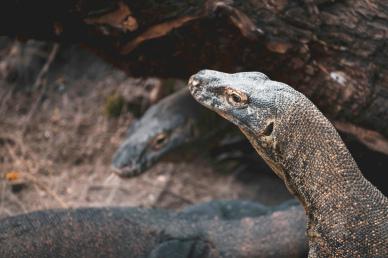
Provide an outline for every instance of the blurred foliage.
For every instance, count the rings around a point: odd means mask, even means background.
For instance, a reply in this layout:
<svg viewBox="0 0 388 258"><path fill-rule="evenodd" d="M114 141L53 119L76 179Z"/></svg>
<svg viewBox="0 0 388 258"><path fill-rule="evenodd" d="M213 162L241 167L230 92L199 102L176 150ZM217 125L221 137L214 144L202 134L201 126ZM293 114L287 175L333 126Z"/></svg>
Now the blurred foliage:
<svg viewBox="0 0 388 258"><path fill-rule="evenodd" d="M126 102L123 96L117 93L113 93L106 98L104 106L104 114L109 117L113 118L118 117L120 116L126 104Z"/></svg>

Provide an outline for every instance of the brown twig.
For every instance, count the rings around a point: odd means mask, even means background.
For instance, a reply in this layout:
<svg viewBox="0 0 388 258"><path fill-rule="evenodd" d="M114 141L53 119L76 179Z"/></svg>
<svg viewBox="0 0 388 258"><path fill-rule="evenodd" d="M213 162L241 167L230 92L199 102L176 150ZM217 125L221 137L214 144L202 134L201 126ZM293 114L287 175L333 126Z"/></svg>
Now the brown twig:
<svg viewBox="0 0 388 258"><path fill-rule="evenodd" d="M186 203L186 204L190 205L194 204L194 201L184 197L180 194L177 194L169 190L168 190L163 194L168 194Z"/></svg>
<svg viewBox="0 0 388 258"><path fill-rule="evenodd" d="M16 87L16 84L13 84L11 88L10 86L9 89L1 96L0 101L0 114L6 113L5 112L6 110L4 106L5 106L9 99L11 98Z"/></svg>
<svg viewBox="0 0 388 258"><path fill-rule="evenodd" d="M157 197L155 199L151 206L153 207L157 206L155 205L160 202L165 195L169 190L171 187L173 180L172 181L174 172L172 170L168 175L168 177L165 184L164 185L162 189L159 193Z"/></svg>
<svg viewBox="0 0 388 258"><path fill-rule="evenodd" d="M33 174L29 173L24 173L25 176L32 182L48 194L58 202L62 208L69 208L69 205L60 198L55 192L50 189L45 185L40 182Z"/></svg>
<svg viewBox="0 0 388 258"><path fill-rule="evenodd" d="M34 87L38 87L44 84L43 81L48 71L58 52L59 48L60 45L58 43L54 43L54 44L45 63L37 76L36 81L35 79Z"/></svg>
<svg viewBox="0 0 388 258"><path fill-rule="evenodd" d="M22 130L22 136L24 136L28 127L28 125L33 116L38 108L46 92L47 88L47 83L44 83L44 78L46 75L59 50L59 44L55 43L48 57L46 62L39 73L35 81L34 86L36 88L42 85L42 88L39 95L31 108L31 109L26 118L25 124Z"/></svg>

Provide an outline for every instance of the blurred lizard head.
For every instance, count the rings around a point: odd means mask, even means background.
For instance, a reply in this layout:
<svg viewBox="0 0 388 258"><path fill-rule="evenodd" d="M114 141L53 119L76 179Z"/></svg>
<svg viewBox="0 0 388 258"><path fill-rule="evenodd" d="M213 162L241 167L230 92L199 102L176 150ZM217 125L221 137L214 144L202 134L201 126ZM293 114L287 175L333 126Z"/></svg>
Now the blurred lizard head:
<svg viewBox="0 0 388 258"><path fill-rule="evenodd" d="M196 125L196 121L202 107L195 102L187 89L184 89L162 100L148 109L139 121L136 122L129 128L127 136L124 142L115 153L112 164L115 171L119 176L126 177L130 177L138 175L144 172L157 162L168 154L188 143L196 140L199 136Z"/></svg>

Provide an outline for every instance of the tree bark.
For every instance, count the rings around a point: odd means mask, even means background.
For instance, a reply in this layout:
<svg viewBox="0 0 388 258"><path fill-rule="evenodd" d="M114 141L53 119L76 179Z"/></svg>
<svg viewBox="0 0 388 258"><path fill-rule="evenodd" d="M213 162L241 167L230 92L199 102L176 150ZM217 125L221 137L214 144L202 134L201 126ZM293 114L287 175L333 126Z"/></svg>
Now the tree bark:
<svg viewBox="0 0 388 258"><path fill-rule="evenodd" d="M287 83L305 94L325 112L332 120L379 132L386 139L388 131L388 2L376 0L237 0L159 1L143 0L35 0L21 0L17 1L3 0L0 6L0 34L12 36L81 43L132 75L188 78L192 74L203 68L232 72L256 70L266 73L273 79ZM373 136L365 137L366 141L375 141ZM342 125L343 130L351 127Z"/></svg>

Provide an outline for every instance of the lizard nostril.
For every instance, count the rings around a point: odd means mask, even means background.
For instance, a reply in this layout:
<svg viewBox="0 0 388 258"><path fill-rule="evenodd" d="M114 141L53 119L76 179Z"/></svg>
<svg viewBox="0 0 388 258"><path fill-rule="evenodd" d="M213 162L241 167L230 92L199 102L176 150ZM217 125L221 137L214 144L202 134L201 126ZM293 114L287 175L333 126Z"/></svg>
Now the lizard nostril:
<svg viewBox="0 0 388 258"><path fill-rule="evenodd" d="M198 88L200 85L201 84L199 79L195 77L197 76L194 75L192 76L191 76L188 83L190 88L192 89L193 88Z"/></svg>

